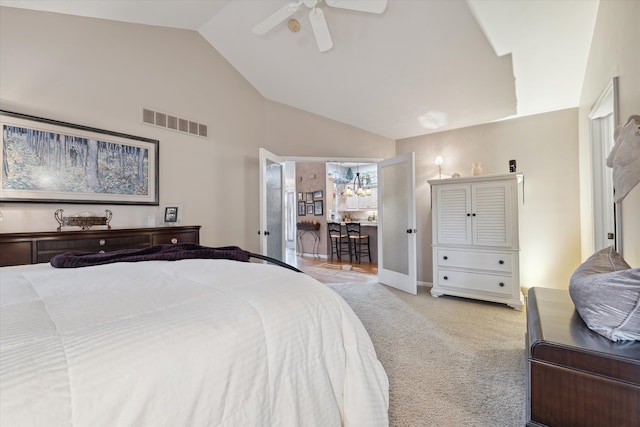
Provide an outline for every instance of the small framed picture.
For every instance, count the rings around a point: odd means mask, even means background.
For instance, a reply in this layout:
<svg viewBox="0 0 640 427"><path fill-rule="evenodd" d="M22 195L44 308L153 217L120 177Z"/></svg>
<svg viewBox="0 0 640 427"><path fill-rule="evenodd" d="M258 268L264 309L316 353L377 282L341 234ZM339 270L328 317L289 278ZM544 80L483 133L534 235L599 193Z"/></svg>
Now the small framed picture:
<svg viewBox="0 0 640 427"><path fill-rule="evenodd" d="M313 203L308 203L306 206L306 213L312 215L314 212L314 207ZM311 194L310 192L309 194Z"/></svg>
<svg viewBox="0 0 640 427"><path fill-rule="evenodd" d="M306 205L304 201L298 201L298 205L297 203L298 209L298 216L305 216L306 214ZM298 193L301 194L303 193Z"/></svg>
<svg viewBox="0 0 640 427"><path fill-rule="evenodd" d="M314 214L315 216L319 216L323 215L323 201L321 200L316 200L318 201L314 201Z"/></svg>
<svg viewBox="0 0 640 427"><path fill-rule="evenodd" d="M322 199L323 197L323 192L322 190L318 190L314 192L313 195L314 200Z"/></svg>
<svg viewBox="0 0 640 427"><path fill-rule="evenodd" d="M298 192L297 195L297 199L298 201L302 201L303 199L303 194L302 192Z"/></svg>
<svg viewBox="0 0 640 427"><path fill-rule="evenodd" d="M178 214L178 207L165 207L164 216L164 222L169 223L173 223L177 222Z"/></svg>
<svg viewBox="0 0 640 427"><path fill-rule="evenodd" d="M310 203L313 202L313 193L311 192L307 192L306 195L306 202Z"/></svg>

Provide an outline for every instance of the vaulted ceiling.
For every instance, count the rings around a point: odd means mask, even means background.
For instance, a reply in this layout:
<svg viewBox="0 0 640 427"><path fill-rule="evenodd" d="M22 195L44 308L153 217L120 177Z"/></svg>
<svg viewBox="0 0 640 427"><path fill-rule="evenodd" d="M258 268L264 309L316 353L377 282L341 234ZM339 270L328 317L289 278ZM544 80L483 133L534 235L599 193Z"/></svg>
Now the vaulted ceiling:
<svg viewBox="0 0 640 427"><path fill-rule="evenodd" d="M382 15L341 9L322 2L317 6L323 10L334 44L326 53L318 50L304 3L292 17L300 22L299 32L289 31L286 21L260 37L250 29L286 4L288 0L61 0L0 0L0 5L198 31L221 54L266 98L357 127L393 139L397 139L489 122L515 116L523 116L574 107L578 105L598 4L598 0L390 0Z"/></svg>

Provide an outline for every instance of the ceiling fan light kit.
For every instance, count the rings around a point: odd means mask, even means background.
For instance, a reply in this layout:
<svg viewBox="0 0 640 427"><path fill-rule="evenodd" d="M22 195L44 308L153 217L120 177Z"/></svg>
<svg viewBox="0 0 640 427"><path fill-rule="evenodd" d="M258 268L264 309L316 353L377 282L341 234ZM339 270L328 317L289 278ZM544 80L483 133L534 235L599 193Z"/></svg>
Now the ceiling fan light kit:
<svg viewBox="0 0 640 427"><path fill-rule="evenodd" d="M300 30L300 22L295 19L289 19L288 23L288 27L291 32L296 33Z"/></svg>
<svg viewBox="0 0 640 427"><path fill-rule="evenodd" d="M252 32L257 35L263 35L271 30L294 15L303 3L309 10L309 20L320 52L324 52L333 48L333 41L326 20L324 12L318 7L322 0L300 0L297 2L289 3L284 6L268 17L253 27ZM387 0L325 0L325 4L332 7L362 12L381 14L386 8L387 4ZM288 27L291 32L298 32L300 28L299 21L292 19L287 23Z"/></svg>

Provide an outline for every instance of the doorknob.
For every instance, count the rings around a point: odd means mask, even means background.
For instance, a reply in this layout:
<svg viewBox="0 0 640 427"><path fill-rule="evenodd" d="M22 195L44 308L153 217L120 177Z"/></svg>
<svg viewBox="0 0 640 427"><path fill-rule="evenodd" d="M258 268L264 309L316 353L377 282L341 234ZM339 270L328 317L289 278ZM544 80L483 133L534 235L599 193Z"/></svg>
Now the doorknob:
<svg viewBox="0 0 640 427"><path fill-rule="evenodd" d="M270 232L268 231L264 231L264 233L262 233L266 236L269 236L270 234Z"/></svg>

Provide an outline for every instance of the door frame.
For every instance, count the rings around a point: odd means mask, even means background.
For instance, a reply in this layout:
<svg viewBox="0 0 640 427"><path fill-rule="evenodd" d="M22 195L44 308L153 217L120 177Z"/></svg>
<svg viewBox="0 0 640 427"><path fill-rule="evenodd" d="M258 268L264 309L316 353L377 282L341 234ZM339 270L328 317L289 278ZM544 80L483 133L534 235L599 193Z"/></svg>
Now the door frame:
<svg viewBox="0 0 640 427"><path fill-rule="evenodd" d="M356 157L317 157L295 156L278 155L260 146L259 151L269 153L277 158L279 163L294 162L325 163L331 162L378 163L383 159L378 158ZM261 159L259 163L260 165L260 189L261 199L259 217L260 215L260 225L259 232L266 229L263 227L266 226L266 205L264 208L262 204L263 190L262 162ZM286 249L286 238L285 233L286 225L284 222L286 218L283 211L283 217L282 238L284 243L283 250L283 257L285 257ZM260 232L260 245L263 255L266 251L266 240ZM285 197L284 186L283 182L283 198Z"/></svg>
<svg viewBox="0 0 640 427"><path fill-rule="evenodd" d="M600 248L595 247L598 240L595 232L604 230L607 216L604 212L608 204L613 211L609 213L613 216L614 247L618 253L623 254L622 227L622 202L613 203L613 189L612 170L606 166L605 161L609 151L605 149L608 142L603 137L602 129L596 121L613 113L613 125L611 131L611 138L613 138L613 132L619 124L618 89L618 77L613 77L591 108L588 116L589 124L589 137L590 147L593 208L592 212L593 224L591 232L593 233L593 251Z"/></svg>

